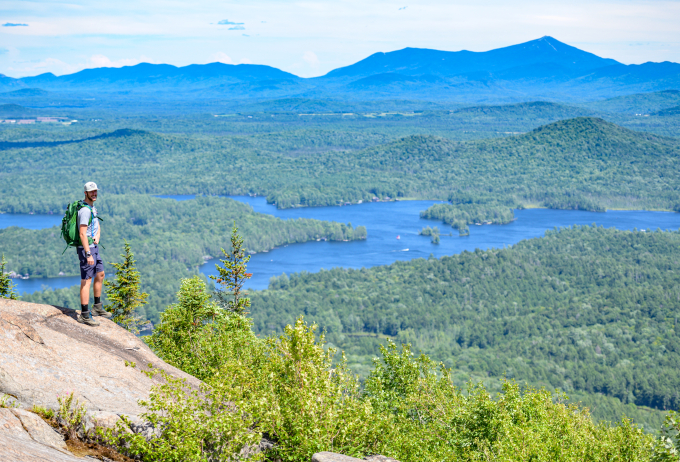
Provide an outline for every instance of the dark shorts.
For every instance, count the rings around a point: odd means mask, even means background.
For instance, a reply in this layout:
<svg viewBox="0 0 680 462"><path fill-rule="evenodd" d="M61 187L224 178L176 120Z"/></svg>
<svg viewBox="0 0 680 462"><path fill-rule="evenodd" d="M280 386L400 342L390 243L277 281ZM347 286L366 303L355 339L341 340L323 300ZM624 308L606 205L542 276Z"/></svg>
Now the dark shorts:
<svg viewBox="0 0 680 462"><path fill-rule="evenodd" d="M104 271L103 262L98 251L98 246L93 244L94 245L90 245L90 250L91 254L94 259L94 265L88 265L84 247L77 247L77 251L80 264L81 280L93 279L96 274Z"/></svg>

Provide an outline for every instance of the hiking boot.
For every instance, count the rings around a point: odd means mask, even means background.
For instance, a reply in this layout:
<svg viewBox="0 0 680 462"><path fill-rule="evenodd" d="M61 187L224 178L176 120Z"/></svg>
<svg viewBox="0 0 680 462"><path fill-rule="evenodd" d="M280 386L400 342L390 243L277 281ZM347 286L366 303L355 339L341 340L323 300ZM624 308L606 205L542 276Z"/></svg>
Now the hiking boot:
<svg viewBox="0 0 680 462"><path fill-rule="evenodd" d="M85 324L94 327L98 326L101 324L99 322L93 319L92 315L88 312L87 312L83 314L77 314L77 322Z"/></svg>
<svg viewBox="0 0 680 462"><path fill-rule="evenodd" d="M98 303L93 305L93 307L91 311L93 316L101 316L107 318L111 318L113 314L109 312L104 309L102 303Z"/></svg>

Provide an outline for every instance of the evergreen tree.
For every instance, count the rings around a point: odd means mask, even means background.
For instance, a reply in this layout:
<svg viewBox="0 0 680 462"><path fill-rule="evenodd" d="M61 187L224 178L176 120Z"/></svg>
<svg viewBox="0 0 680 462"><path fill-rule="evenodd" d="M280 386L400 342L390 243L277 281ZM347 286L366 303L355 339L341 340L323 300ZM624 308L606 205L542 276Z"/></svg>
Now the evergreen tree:
<svg viewBox="0 0 680 462"><path fill-rule="evenodd" d="M14 291L14 285L8 275L6 275L4 271L6 263L5 257L3 253L0 263L0 297L3 298L16 299L16 295Z"/></svg>
<svg viewBox="0 0 680 462"><path fill-rule="evenodd" d="M215 291L218 305L223 309L243 315L247 315L250 304L250 299L243 296L247 293L242 292L242 288L247 279L251 277L253 273L246 273L246 266L251 256L246 256L243 244L243 240L238 233L238 230L235 221L232 228L231 241L231 250L228 252L221 248L221 250L225 258L219 261L225 266L216 265L219 275L209 277L223 286Z"/></svg>
<svg viewBox="0 0 680 462"><path fill-rule="evenodd" d="M111 264L116 268L116 273L115 282L105 281L107 300L112 303L107 307L113 314L112 320L133 333L138 334L139 332L138 325L140 320L133 314L136 309L147 303L146 299L149 294L140 292L140 273L136 270L134 256L131 250L129 243L125 240L124 249L124 254L120 254L125 260L121 263L115 263Z"/></svg>

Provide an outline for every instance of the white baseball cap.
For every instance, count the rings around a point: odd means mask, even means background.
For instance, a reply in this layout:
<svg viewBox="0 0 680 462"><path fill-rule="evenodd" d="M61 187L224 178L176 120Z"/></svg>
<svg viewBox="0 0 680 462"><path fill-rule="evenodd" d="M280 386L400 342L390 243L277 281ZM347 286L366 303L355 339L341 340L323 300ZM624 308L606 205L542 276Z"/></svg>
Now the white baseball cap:
<svg viewBox="0 0 680 462"><path fill-rule="evenodd" d="M96 183L92 182L87 182L84 186L84 191L86 192L98 190Z"/></svg>

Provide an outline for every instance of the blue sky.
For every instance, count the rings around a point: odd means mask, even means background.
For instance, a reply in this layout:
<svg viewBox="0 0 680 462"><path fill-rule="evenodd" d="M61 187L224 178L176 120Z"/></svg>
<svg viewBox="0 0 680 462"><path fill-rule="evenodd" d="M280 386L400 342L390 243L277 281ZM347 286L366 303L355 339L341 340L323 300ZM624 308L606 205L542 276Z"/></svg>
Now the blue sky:
<svg viewBox="0 0 680 462"><path fill-rule="evenodd" d="M605 1L595 0L552 1L548 0L407 1L311 0L292 1L278 0L133 0L102 1L80 0L1 0L0 5L0 73L15 77L51 72L61 75L92 67L133 65L142 62L165 63L179 65L214 62L267 64L304 77L321 75L335 68L351 64L375 52L417 47L455 51L463 49L481 51L510 45L549 35L576 47L629 64L650 61L680 61L680 1L632 0Z"/></svg>

